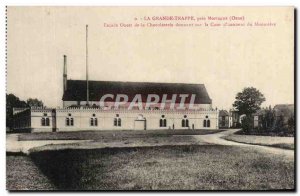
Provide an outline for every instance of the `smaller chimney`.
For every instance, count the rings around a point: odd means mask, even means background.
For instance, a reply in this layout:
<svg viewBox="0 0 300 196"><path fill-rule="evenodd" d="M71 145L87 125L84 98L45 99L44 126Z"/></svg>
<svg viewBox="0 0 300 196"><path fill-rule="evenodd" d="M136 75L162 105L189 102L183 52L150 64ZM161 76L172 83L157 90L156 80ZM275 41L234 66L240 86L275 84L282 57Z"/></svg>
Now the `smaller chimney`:
<svg viewBox="0 0 300 196"><path fill-rule="evenodd" d="M64 62L63 77L63 87L64 93L67 89L67 56L66 55L62 56L64 57Z"/></svg>

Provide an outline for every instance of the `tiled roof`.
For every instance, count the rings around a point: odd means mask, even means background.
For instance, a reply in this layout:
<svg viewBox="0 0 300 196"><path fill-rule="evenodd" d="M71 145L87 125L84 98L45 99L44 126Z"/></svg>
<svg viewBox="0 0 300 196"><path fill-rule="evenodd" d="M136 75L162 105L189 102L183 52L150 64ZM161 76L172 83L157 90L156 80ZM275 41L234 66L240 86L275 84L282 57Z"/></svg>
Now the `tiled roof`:
<svg viewBox="0 0 300 196"><path fill-rule="evenodd" d="M106 94L111 94L115 95L114 98L118 94L126 94L129 98L129 103L133 99L136 94L141 94L143 102L147 102L146 101L148 94L158 94L161 98L163 94L167 94L169 98L166 98L171 100L172 94L177 94L177 98L176 103L179 103L180 101L178 94L195 94L195 104L211 104L212 102L208 94L204 84L196 84L174 83L161 83L139 82L127 82L105 81L89 81L89 101L99 101L102 96ZM86 101L86 80L67 80L67 89L64 93L63 97L63 101ZM190 102L189 98L187 98L186 103Z"/></svg>
<svg viewBox="0 0 300 196"><path fill-rule="evenodd" d="M220 110L219 112L219 116L229 116L229 113L225 110Z"/></svg>

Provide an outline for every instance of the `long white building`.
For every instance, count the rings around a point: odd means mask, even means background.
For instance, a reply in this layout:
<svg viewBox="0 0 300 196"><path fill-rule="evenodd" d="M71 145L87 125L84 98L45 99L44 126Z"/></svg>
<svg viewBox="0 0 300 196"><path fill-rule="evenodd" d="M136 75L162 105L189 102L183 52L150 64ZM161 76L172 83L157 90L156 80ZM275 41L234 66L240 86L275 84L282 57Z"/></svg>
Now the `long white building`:
<svg viewBox="0 0 300 196"><path fill-rule="evenodd" d="M148 130L171 129L218 129L218 110L212 108L212 101L208 94L204 84L166 83L132 82L97 81L79 80L67 80L67 64L66 55L64 57L63 87L64 91L62 99L63 103L63 108L14 108L14 129L35 132L83 131L86 130Z"/></svg>

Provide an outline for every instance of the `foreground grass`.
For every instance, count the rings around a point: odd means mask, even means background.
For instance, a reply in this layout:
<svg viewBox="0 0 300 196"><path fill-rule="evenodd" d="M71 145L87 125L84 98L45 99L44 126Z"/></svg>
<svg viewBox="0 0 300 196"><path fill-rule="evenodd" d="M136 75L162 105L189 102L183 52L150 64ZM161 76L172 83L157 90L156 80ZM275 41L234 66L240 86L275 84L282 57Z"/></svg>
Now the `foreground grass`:
<svg viewBox="0 0 300 196"><path fill-rule="evenodd" d="M223 138L227 140L232 141L243 143L258 145L268 146L286 149L294 149L294 137L279 137L263 136L245 135L239 135L233 134L235 135L231 135L223 137Z"/></svg>
<svg viewBox="0 0 300 196"><path fill-rule="evenodd" d="M19 154L15 153L11 154L11 153L6 156L6 184L7 184L6 188L9 190L55 190L55 185L51 184L47 177L42 174L38 168L32 161L29 157L20 153Z"/></svg>
<svg viewBox="0 0 300 196"><path fill-rule="evenodd" d="M137 130L117 130L111 131L113 130L107 131L85 131L63 132L59 132L37 133L24 133L20 134L19 139L20 141L37 140L94 140L110 139L131 138L145 138L158 136L160 137L174 135L201 135L217 133L223 131L218 129L217 130L209 129L211 130L205 129L207 130L141 130L143 131Z"/></svg>
<svg viewBox="0 0 300 196"><path fill-rule="evenodd" d="M113 148L86 150L68 150L35 152L31 154L31 158L41 170L56 186L59 190L265 190L288 189L294 189L294 160L286 160L281 156L277 155L263 154L252 149L239 147L227 146L209 145L199 146L193 145L191 146L169 146L157 147Z"/></svg>

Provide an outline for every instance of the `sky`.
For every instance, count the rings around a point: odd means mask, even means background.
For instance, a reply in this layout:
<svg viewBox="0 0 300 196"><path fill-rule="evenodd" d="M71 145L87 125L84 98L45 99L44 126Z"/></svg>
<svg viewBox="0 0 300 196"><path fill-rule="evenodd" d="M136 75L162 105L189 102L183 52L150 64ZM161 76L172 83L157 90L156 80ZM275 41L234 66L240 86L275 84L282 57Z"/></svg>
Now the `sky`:
<svg viewBox="0 0 300 196"><path fill-rule="evenodd" d="M262 106L290 103L294 103L294 60L293 9L289 7L251 7L220 8L190 7L8 7L7 16L7 93L12 93L24 100L31 98L39 98L49 107L61 107L63 90L63 55L67 55L68 79L85 79L86 72L85 59L85 49L86 39L85 25L89 25L88 43L89 55L89 78L93 80L116 81L195 83L204 84L213 102L213 106L222 109L229 109L234 101L236 94L246 87L254 87L264 94L266 100ZM271 22L277 25L272 27L259 26L251 27L188 27L132 28L122 27L106 28L103 23L110 24L149 23L166 23L170 21L145 21L143 17L164 16L172 15L204 17L213 16L221 17L244 16L246 22ZM188 20L181 23L189 23Z"/></svg>

